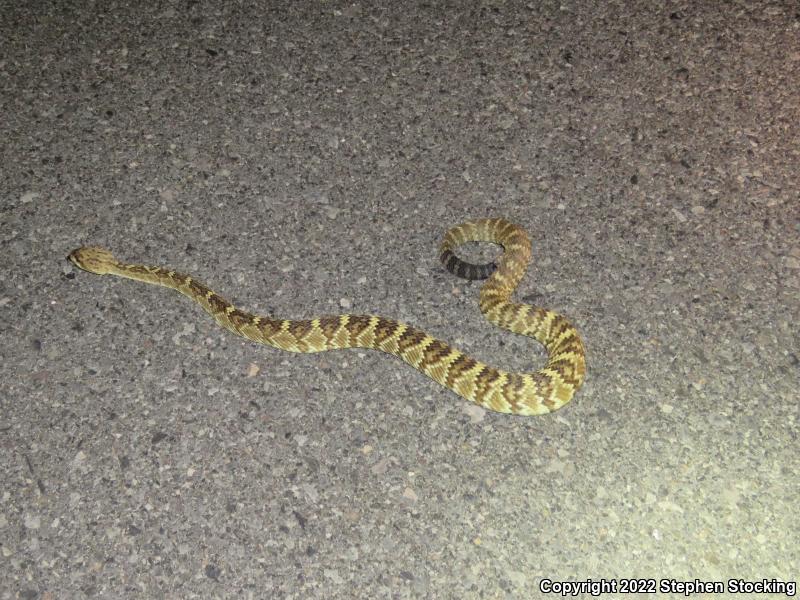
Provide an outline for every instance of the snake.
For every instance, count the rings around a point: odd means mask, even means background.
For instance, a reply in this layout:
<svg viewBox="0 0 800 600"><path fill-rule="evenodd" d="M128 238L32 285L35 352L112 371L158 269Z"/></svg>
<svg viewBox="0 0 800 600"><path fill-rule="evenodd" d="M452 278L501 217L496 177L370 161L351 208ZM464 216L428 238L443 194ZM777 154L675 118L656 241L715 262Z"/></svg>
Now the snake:
<svg viewBox="0 0 800 600"><path fill-rule="evenodd" d="M483 218L462 223L447 230L439 249L439 258L446 269L457 276L471 280L485 280L479 292L479 308L489 322L514 333L535 338L547 351L546 365L533 372L510 372L481 362L416 327L377 315L344 314L294 320L255 315L240 309L193 277L168 268L120 262L108 249L86 245L71 252L67 258L81 270L100 275L107 274L174 289L195 302L223 328L254 342L291 352L310 353L349 348L376 349L395 356L460 396L488 410L519 415L543 415L559 409L570 401L583 384L586 373L585 349L579 333L564 316L544 308L512 301L511 297L526 272L531 256L531 240L523 228L503 218ZM502 254L493 262L477 265L461 260L454 250L469 241L495 243L503 248Z"/></svg>

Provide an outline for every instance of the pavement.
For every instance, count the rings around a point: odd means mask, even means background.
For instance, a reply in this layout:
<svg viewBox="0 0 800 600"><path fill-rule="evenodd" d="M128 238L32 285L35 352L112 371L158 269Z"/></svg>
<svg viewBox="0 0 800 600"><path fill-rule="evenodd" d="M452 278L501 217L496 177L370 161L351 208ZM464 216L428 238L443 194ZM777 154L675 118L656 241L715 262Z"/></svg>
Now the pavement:
<svg viewBox="0 0 800 600"><path fill-rule="evenodd" d="M671 3L629 2L193 2L47 3L0 2L0 144L2 204L0 491L0 599L123 598L450 599L681 597L710 589L715 597L789 598L800 573L798 382L800 378L800 12L794 2ZM344 312L380 314L413 323L480 359L507 369L533 370L545 362L541 346L489 325L477 310L478 283L455 279L437 263L437 245L449 225L484 216L504 216L527 229L535 256L516 298L562 312L579 328L589 352L586 384L569 405L549 416L526 418L485 412L390 356L363 349L302 356L256 345L223 331L196 306L169 290L80 271L64 259L72 249L86 244L106 246L130 262L163 265L191 274L247 310L291 319ZM497 255L497 247L471 245L462 255L477 262Z"/></svg>

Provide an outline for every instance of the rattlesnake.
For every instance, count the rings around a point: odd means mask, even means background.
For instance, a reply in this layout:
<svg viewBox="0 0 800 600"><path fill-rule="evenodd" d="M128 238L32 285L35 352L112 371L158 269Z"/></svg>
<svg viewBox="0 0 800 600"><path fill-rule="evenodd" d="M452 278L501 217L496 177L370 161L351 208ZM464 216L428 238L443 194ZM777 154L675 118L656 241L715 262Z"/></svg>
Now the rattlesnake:
<svg viewBox="0 0 800 600"><path fill-rule="evenodd" d="M448 230L440 248L440 259L447 269L458 276L470 279L489 278L480 290L479 307L486 318L495 325L536 339L547 348L548 360L543 369L530 373L514 373L494 368L472 358L415 327L379 316L346 314L302 320L288 320L257 316L241 310L190 276L166 268L121 263L107 250L95 247L84 247L74 250L68 257L75 265L88 272L114 275L174 289L196 302L224 328L247 339L288 351L306 353L356 347L377 349L396 356L461 396L491 410L522 415L538 415L556 410L568 402L582 385L585 375L585 351L578 332L563 316L545 309L513 302L510 298L524 274L531 256L530 240L523 229L504 219L494 218L467 222ZM463 261L454 254L454 249L466 241L488 241L503 245L504 251L496 264L474 265Z"/></svg>

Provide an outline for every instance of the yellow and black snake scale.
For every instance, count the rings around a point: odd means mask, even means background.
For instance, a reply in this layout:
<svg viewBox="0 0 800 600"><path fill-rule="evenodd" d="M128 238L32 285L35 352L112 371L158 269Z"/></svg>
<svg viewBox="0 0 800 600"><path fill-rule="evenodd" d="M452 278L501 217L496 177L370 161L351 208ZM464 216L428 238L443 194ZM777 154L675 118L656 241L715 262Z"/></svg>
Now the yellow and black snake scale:
<svg viewBox="0 0 800 600"><path fill-rule="evenodd" d="M196 302L224 328L247 339L288 351L307 353L355 347L377 349L394 355L464 398L490 410L521 415L537 415L551 412L565 405L582 385L586 372L584 346L576 329L562 316L552 311L511 301L511 296L524 275L531 256L531 243L524 229L500 217L464 222L447 232L440 248L440 258L445 267L454 274L470 279L488 278L480 290L479 309L491 323L515 333L533 337L546 347L548 359L544 367L532 373L512 373L482 363L415 327L379 316L346 314L301 320L286 320L254 315L237 308L193 277L165 268L119 262L108 250L95 247L83 247L73 251L68 258L79 268L95 274L110 274L174 289ZM455 248L468 241L486 241L500 244L505 250L496 264L472 265L461 260L454 253Z"/></svg>

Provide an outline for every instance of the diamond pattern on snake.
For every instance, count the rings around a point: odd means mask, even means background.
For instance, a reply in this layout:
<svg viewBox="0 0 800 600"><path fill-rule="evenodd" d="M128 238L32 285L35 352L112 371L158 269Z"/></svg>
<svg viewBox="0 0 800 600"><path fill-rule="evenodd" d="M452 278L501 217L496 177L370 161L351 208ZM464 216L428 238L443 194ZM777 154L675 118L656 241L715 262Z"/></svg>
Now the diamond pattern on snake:
<svg viewBox="0 0 800 600"><path fill-rule="evenodd" d="M294 320L255 315L240 309L193 277L165 267L123 263L102 247L84 247L74 250L68 257L78 268L100 275L107 274L174 289L194 301L222 327L249 340L291 352L309 353L348 348L369 348L392 354L464 398L492 411L522 415L541 415L557 410L569 402L582 385L586 374L584 346L577 330L560 314L540 307L514 302L511 298L526 271L531 255L531 241L522 228L502 218L489 218L466 222L449 229L439 249L440 258L446 269L457 276L469 279L486 279L479 293L479 308L489 322L517 334L533 337L544 346L548 354L546 364L539 370L527 373L516 373L496 368L475 359L418 328L383 316L346 314ZM487 241L501 245L504 251L495 264L473 265L458 258L454 249L468 241Z"/></svg>

